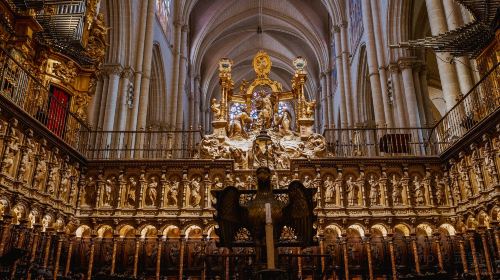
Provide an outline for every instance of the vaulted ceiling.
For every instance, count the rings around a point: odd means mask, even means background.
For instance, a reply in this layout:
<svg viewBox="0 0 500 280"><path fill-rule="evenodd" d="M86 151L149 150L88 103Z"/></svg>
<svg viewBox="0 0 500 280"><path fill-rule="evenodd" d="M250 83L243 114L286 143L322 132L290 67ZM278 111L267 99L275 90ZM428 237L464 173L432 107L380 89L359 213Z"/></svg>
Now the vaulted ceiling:
<svg viewBox="0 0 500 280"><path fill-rule="evenodd" d="M253 56L261 49L265 50L271 57L273 65L271 78L281 82L285 90L290 88L290 80L293 74L292 60L298 56L306 57L308 64L309 80L305 90L313 99L319 85L320 74L330 68L328 53L331 49L329 26L331 21L328 10L320 0L213 0L209 1L198 1L192 5L192 9L189 14L189 32L190 60L193 73L201 78L200 85L206 101L212 96L217 96L219 91L218 82L218 62L221 57L228 57L234 61L233 70L233 79L238 87L242 79L249 81L255 79L252 65ZM257 32L260 24L262 28L262 35Z"/></svg>

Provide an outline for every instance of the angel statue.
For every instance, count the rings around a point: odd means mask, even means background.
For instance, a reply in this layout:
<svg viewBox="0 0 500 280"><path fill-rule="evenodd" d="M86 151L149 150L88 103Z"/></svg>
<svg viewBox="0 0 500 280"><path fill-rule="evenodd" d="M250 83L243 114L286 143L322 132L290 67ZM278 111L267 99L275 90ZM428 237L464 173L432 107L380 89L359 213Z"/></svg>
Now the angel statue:
<svg viewBox="0 0 500 280"><path fill-rule="evenodd" d="M219 102L218 104L216 98L213 98L211 101L211 109L214 114L214 120L220 120L222 116L222 111L220 107L220 106Z"/></svg>

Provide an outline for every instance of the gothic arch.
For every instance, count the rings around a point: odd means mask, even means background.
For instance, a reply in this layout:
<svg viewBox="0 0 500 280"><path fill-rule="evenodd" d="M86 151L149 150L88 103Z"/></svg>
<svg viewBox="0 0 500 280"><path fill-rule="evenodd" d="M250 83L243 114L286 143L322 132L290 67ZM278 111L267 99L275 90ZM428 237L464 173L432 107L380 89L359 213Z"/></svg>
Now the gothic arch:
<svg viewBox="0 0 500 280"><path fill-rule="evenodd" d="M149 94L148 110L147 115L146 127L153 127L157 128L160 126L164 126L166 121L165 116L167 98L167 94L166 77L162 55L160 47L158 43L153 44L153 50L150 85Z"/></svg>

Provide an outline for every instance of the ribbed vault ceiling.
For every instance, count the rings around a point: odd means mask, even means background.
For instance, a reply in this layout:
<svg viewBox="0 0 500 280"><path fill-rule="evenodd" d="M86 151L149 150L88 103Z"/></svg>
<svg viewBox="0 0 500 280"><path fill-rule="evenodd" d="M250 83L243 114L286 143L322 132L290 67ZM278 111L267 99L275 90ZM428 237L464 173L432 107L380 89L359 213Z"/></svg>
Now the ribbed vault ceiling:
<svg viewBox="0 0 500 280"><path fill-rule="evenodd" d="M219 94L218 79L218 60L223 57L228 57L234 61L233 70L233 79L238 87L242 79L249 81L255 77L251 65L252 59L259 49L263 49L270 55L273 63L272 78L282 83L285 89L289 89L290 81L293 71L291 63L294 58L299 55L305 57L308 63L309 80L305 90L310 95L316 92L319 82L320 73L329 69L328 53L329 49L329 17L327 9L320 0L261 0L259 5L259 0L212 0L210 1L198 1L194 6L190 14L190 58L193 73L200 76L200 84L205 100ZM257 34L260 18L262 18L262 35Z"/></svg>

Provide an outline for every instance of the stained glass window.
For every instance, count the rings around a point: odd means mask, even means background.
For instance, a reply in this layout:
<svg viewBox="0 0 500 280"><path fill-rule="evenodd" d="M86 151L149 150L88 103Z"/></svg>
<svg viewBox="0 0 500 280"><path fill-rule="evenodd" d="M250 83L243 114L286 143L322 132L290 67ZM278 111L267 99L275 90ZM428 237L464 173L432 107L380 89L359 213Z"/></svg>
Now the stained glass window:
<svg viewBox="0 0 500 280"><path fill-rule="evenodd" d="M243 112L245 111L245 105L241 103L232 103L230 108L229 113L230 121L232 121L239 115Z"/></svg>
<svg viewBox="0 0 500 280"><path fill-rule="evenodd" d="M167 35L168 37L170 28L169 23L171 12L172 0L156 0L156 13L159 20L162 28L166 35Z"/></svg>
<svg viewBox="0 0 500 280"><path fill-rule="evenodd" d="M288 103L286 102L279 102L278 105L278 115L280 116L282 115L284 110L288 110L291 113L289 109Z"/></svg>

